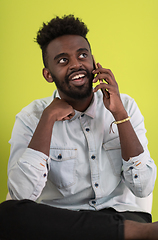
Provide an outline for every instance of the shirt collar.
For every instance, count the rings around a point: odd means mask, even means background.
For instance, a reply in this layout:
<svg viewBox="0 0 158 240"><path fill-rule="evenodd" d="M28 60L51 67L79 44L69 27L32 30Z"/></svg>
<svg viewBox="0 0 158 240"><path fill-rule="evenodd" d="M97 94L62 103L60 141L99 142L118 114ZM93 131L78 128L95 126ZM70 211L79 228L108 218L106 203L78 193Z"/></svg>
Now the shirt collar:
<svg viewBox="0 0 158 240"><path fill-rule="evenodd" d="M92 118L95 118L96 113L96 109L97 103L96 94L94 93L92 100L88 108L87 108L85 112L80 112L76 110L75 109L75 113L74 117L69 121L72 121L84 114ZM56 97L60 98L60 96L58 92L58 90L56 90L54 94L54 98Z"/></svg>

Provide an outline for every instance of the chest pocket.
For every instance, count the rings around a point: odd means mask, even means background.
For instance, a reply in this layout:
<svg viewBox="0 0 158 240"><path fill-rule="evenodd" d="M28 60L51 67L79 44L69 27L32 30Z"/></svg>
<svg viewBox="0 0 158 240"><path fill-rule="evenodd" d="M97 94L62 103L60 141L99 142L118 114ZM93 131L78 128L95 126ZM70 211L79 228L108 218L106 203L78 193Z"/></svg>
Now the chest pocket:
<svg viewBox="0 0 158 240"><path fill-rule="evenodd" d="M122 171L122 161L121 148L119 138L114 138L116 139L113 139L105 143L103 143L103 147L106 152L108 159L110 162L113 172L115 176L120 176Z"/></svg>
<svg viewBox="0 0 158 240"><path fill-rule="evenodd" d="M51 161L50 165L49 178L58 188L67 188L71 186L75 183L75 169L77 153L77 149L61 149L51 148L50 151L50 155Z"/></svg>

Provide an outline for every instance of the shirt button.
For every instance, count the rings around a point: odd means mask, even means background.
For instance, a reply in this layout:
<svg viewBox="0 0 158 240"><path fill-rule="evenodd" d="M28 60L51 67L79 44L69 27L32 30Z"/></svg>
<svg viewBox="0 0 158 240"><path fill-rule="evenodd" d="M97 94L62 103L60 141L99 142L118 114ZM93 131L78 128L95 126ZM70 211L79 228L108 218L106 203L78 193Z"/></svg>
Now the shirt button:
<svg viewBox="0 0 158 240"><path fill-rule="evenodd" d="M46 177L47 176L45 172L43 176Z"/></svg>
<svg viewBox="0 0 158 240"><path fill-rule="evenodd" d="M60 153L58 156L58 159L62 159L62 155Z"/></svg>
<svg viewBox="0 0 158 240"><path fill-rule="evenodd" d="M84 129L88 132L91 130L88 128Z"/></svg>
<svg viewBox="0 0 158 240"><path fill-rule="evenodd" d="M96 201L92 200L92 203L93 205L96 204Z"/></svg>
<svg viewBox="0 0 158 240"><path fill-rule="evenodd" d="M134 178L138 178L138 176L139 175L135 174Z"/></svg>
<svg viewBox="0 0 158 240"><path fill-rule="evenodd" d="M132 170L134 168L132 166L128 169Z"/></svg>
<svg viewBox="0 0 158 240"><path fill-rule="evenodd" d="M93 159L97 158L93 155L91 157L91 159L95 160Z"/></svg>
<svg viewBox="0 0 158 240"><path fill-rule="evenodd" d="M97 183L95 183L95 187L98 187L100 185Z"/></svg>

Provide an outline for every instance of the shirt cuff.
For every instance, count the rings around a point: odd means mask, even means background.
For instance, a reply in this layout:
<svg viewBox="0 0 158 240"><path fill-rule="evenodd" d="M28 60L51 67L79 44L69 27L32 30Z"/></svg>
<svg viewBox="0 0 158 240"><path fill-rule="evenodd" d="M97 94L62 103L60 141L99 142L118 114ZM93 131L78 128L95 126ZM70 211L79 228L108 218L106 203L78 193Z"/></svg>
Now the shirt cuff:
<svg viewBox="0 0 158 240"><path fill-rule="evenodd" d="M22 156L18 161L18 165L21 170L21 182L23 182L23 185L26 186L26 189L19 189L19 199L24 198L28 198L34 201L38 198L42 191L45 186L49 169L48 163L49 161L49 157L45 154L36 150L29 148L27 148Z"/></svg>
<svg viewBox="0 0 158 240"><path fill-rule="evenodd" d="M29 148L27 148L24 153L21 159L19 160L23 162L24 161L31 165L32 166L39 170L41 170L48 165L49 159L49 157L45 154L39 151Z"/></svg>
<svg viewBox="0 0 158 240"><path fill-rule="evenodd" d="M146 165L148 161L148 157L147 159L145 151L139 155L135 157L132 157L127 161L126 162L123 158L123 170L126 171L130 170L134 168L138 170L143 168L145 164Z"/></svg>

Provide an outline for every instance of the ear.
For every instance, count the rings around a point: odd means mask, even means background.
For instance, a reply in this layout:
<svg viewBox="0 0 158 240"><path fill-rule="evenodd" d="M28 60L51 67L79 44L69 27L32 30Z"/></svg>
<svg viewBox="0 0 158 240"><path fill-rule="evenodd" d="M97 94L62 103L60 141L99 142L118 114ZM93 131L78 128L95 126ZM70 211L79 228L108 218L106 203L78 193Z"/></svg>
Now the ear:
<svg viewBox="0 0 158 240"><path fill-rule="evenodd" d="M43 75L47 82L52 83L53 81L53 79L49 70L50 69L44 68L43 69Z"/></svg>

